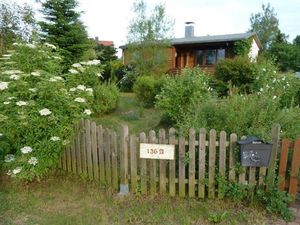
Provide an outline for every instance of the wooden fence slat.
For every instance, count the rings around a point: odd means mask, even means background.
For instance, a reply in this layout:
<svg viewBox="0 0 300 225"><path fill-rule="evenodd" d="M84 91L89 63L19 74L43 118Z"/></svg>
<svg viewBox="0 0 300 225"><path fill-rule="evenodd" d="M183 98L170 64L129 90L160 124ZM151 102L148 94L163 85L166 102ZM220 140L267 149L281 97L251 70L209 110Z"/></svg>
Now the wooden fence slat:
<svg viewBox="0 0 300 225"><path fill-rule="evenodd" d="M256 172L256 167L249 167L249 185L252 186L252 187L256 185L256 176L255 178Z"/></svg>
<svg viewBox="0 0 300 225"><path fill-rule="evenodd" d="M130 146L129 150L130 154L130 184L131 184L130 188L131 192L136 193L137 191L137 166L136 149L136 137L133 133L131 136L130 134Z"/></svg>
<svg viewBox="0 0 300 225"><path fill-rule="evenodd" d="M150 159L150 194L156 194L157 190L156 177L156 167L157 167L156 163L156 159ZM155 143L156 141L156 136L155 131L151 130L149 133L149 143Z"/></svg>
<svg viewBox="0 0 300 225"><path fill-rule="evenodd" d="M278 186L279 190L284 191L286 182L286 174L287 168L288 152L290 144L290 141L287 139L283 139L282 142L282 146L280 154L279 169Z"/></svg>
<svg viewBox="0 0 300 225"><path fill-rule="evenodd" d="M165 194L166 192L166 160L159 160L159 186L160 194ZM164 129L160 129L159 132L159 143L161 144L165 144L166 134Z"/></svg>
<svg viewBox="0 0 300 225"><path fill-rule="evenodd" d="M147 163L146 159L141 158L140 161L140 179L141 193L143 194L147 194L147 183L148 179L147 174ZM140 136L140 143L146 143L146 134L144 133L140 133L139 138Z"/></svg>
<svg viewBox="0 0 300 225"><path fill-rule="evenodd" d="M215 174L216 150L216 132L213 128L211 131L210 129L209 142L209 166L208 185L208 198L212 199L215 198Z"/></svg>
<svg viewBox="0 0 300 225"><path fill-rule="evenodd" d="M175 150L175 155L174 160L170 160L169 163L169 195L171 196L175 196L176 192L175 180L176 176L176 148ZM170 128L169 131L169 144L174 145L175 145L176 140L175 133L176 132L174 128Z"/></svg>
<svg viewBox="0 0 300 225"><path fill-rule="evenodd" d="M112 132L110 136L111 136L111 146L112 164L112 185L113 189L118 190L118 159L117 142L117 136L116 132Z"/></svg>
<svg viewBox="0 0 300 225"><path fill-rule="evenodd" d="M228 178L230 182L232 182L236 181L235 175L236 177L235 168L235 151L237 140L237 135L233 133L233 134L230 135L230 139L229 152L229 178Z"/></svg>
<svg viewBox="0 0 300 225"><path fill-rule="evenodd" d="M67 171L67 155L66 148L65 148L62 155L62 161L61 159L62 163L62 169L66 171Z"/></svg>
<svg viewBox="0 0 300 225"><path fill-rule="evenodd" d="M104 131L102 126L100 125L101 126L97 126L97 145L98 149L99 165L100 170L99 173L99 180L101 185L104 185L105 183L106 178L105 177L105 168L104 151L104 144L103 133Z"/></svg>
<svg viewBox="0 0 300 225"><path fill-rule="evenodd" d="M189 197L195 197L195 131L192 127L189 131L189 173L188 188L189 186L188 193Z"/></svg>
<svg viewBox="0 0 300 225"><path fill-rule="evenodd" d="M225 173L226 159L226 133L225 131L221 131L220 136L219 156L219 168L218 187L218 197L219 199L223 199L224 198L225 190L225 181L227 180L226 177Z"/></svg>
<svg viewBox="0 0 300 225"><path fill-rule="evenodd" d="M241 169L239 176L238 180L239 178L239 183L242 184L246 184L246 177L247 167L242 167L242 171ZM246 139L248 137L246 136L242 136L241 139L242 140Z"/></svg>
<svg viewBox="0 0 300 225"><path fill-rule="evenodd" d="M109 187L111 187L112 180L111 171L111 165L110 142L110 137L109 133L111 132L107 129L106 130L105 128L103 137L104 141L104 146L105 164L105 169L106 185Z"/></svg>
<svg viewBox="0 0 300 225"><path fill-rule="evenodd" d="M80 145L80 129L79 131L80 127L78 125L77 127L77 131L75 145L76 156L77 166L77 172L78 174L82 174L82 157Z"/></svg>
<svg viewBox="0 0 300 225"><path fill-rule="evenodd" d="M297 193L298 185L298 178L300 162L300 138L297 140L296 140L294 145L292 162L291 167L291 172L289 186L289 194L294 195L294 197Z"/></svg>
<svg viewBox="0 0 300 225"><path fill-rule="evenodd" d="M123 125L121 130L120 139L120 179L121 177L120 184L120 193L127 194L128 194L129 189L128 186L128 147L129 135L129 131L128 126L124 125Z"/></svg>
<svg viewBox="0 0 300 225"><path fill-rule="evenodd" d="M203 128L200 129L199 138L199 157L198 176L198 197L200 198L204 198L205 196L205 177L206 169L205 171L206 153L206 130Z"/></svg>
<svg viewBox="0 0 300 225"><path fill-rule="evenodd" d="M58 167L60 169L64 168L63 167L63 163L62 165L63 161L62 163L63 156L62 156L59 158Z"/></svg>
<svg viewBox="0 0 300 225"><path fill-rule="evenodd" d="M85 135L86 141L86 147L87 159L88 177L89 179L93 179L93 168L92 155L91 138L91 125L89 120L85 120L85 127L86 131Z"/></svg>
<svg viewBox="0 0 300 225"><path fill-rule="evenodd" d="M96 133L97 127L95 122L92 122L91 125L91 145L92 151L93 169L94 179L98 181L99 179L99 164L98 159L97 142L97 131Z"/></svg>
<svg viewBox="0 0 300 225"><path fill-rule="evenodd" d="M82 170L83 174L87 175L88 174L87 167L87 162L86 145L86 141L85 136L86 130L84 120L81 120L80 123L80 147L82 155Z"/></svg>
<svg viewBox="0 0 300 225"><path fill-rule="evenodd" d="M267 184L267 190L270 186L271 187L274 185L275 177L276 164L277 154L279 146L280 134L280 125L278 124L274 124L272 127L272 141L273 145L271 155L269 164L267 177L267 181L266 186Z"/></svg>
<svg viewBox="0 0 300 225"><path fill-rule="evenodd" d="M259 170L259 185L264 185L265 184L265 180L267 171L267 167L260 167Z"/></svg>
<svg viewBox="0 0 300 225"><path fill-rule="evenodd" d="M184 137L180 137L179 140L179 178L178 176L179 182L179 197L185 197L185 139Z"/></svg>
<svg viewBox="0 0 300 225"><path fill-rule="evenodd" d="M72 172L72 163L71 159L72 161L71 154L71 147L69 144L66 148L67 156L66 154L67 166L67 170L68 172Z"/></svg>
<svg viewBox="0 0 300 225"><path fill-rule="evenodd" d="M76 174L77 172L77 168L76 153L75 140L75 136L74 138L73 136L70 144L71 145L70 148L71 153L72 169L72 173Z"/></svg>

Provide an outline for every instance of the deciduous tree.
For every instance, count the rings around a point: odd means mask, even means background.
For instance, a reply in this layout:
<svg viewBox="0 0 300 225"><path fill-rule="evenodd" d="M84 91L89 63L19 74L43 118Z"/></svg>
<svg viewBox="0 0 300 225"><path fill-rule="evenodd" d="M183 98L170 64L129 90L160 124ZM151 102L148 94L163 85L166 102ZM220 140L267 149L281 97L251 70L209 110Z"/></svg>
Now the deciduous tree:
<svg viewBox="0 0 300 225"><path fill-rule="evenodd" d="M33 32L34 34L35 28L35 23L34 14L32 9L29 5L25 4L24 5L20 5L15 2L2 1L0 4L0 48L5 49L10 48L13 43L18 40L29 41L32 37Z"/></svg>
<svg viewBox="0 0 300 225"><path fill-rule="evenodd" d="M149 74L158 74L164 71L167 60L167 48L170 47L170 39L172 35L173 25L174 24L173 20L169 19L166 14L165 7L163 4L159 4L154 7L153 11L149 13L147 7L146 3L142 0L141 0L134 3L133 7L133 11L135 15L130 24L128 30L128 42L127 49L130 59L130 63L134 65L136 72L141 75L142 74L146 75Z"/></svg>
<svg viewBox="0 0 300 225"><path fill-rule="evenodd" d="M259 38L264 50L268 49L276 39L276 38L278 34L283 34L280 32L279 25L279 21L275 12L274 8L272 8L269 2L267 5L262 4L262 12L257 13L251 15L250 20L251 26L250 31L252 32L256 32Z"/></svg>

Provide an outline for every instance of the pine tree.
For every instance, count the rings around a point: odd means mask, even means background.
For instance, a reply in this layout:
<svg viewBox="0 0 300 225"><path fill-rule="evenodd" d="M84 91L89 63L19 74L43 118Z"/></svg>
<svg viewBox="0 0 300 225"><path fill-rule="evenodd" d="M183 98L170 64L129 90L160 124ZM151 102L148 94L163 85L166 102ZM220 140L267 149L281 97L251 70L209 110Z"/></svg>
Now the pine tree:
<svg viewBox="0 0 300 225"><path fill-rule="evenodd" d="M42 9L41 11L44 15L44 21L40 21L39 23L43 32L42 35L45 41L49 42L52 44L54 44L60 48L64 57L64 63L66 66L71 64L79 60L83 54L89 47L89 43L87 33L83 24L80 20L80 13L75 10L78 4L76 0L46 0L42 5Z"/></svg>

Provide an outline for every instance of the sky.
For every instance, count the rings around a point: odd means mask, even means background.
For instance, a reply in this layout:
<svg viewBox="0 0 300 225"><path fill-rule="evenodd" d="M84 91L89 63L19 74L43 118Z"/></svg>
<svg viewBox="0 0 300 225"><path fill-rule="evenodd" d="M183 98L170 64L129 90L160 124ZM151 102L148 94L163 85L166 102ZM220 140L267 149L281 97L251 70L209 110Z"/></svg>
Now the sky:
<svg viewBox="0 0 300 225"><path fill-rule="evenodd" d="M185 22L190 21L194 21L195 36L225 34L242 33L247 31L250 27L250 19L251 15L262 11L261 6L269 2L274 9L279 21L279 26L280 30L289 36L289 41L291 41L298 35L300 35L300 0L271 0L267 1L263 0L144 0L150 8L159 3L165 4L166 13L168 17L175 20L174 31L174 37L178 38L184 36L184 32ZM108 40L113 41L116 47L127 43L127 29L133 16L132 7L134 0L77 0L79 4L78 10L83 11L81 19L86 27L90 37L99 37L99 40ZM35 0L14 0L20 3L31 3L36 10L38 6L34 6Z"/></svg>

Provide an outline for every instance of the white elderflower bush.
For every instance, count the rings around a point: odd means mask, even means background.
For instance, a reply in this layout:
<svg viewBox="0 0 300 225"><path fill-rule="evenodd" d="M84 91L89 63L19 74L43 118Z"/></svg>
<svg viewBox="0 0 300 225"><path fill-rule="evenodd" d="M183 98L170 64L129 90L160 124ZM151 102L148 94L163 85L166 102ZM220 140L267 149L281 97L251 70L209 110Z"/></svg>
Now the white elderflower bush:
<svg viewBox="0 0 300 225"><path fill-rule="evenodd" d="M41 177L47 173L51 168L56 166L61 154L65 148L70 142L65 140L71 140L74 125L82 118L88 118L90 113L84 113L84 110L92 107L93 99L93 95L89 95L91 91L85 91L77 90L77 86L81 84L88 88L94 87L87 84L84 79L82 83L76 83L69 84L70 79L63 79L69 75L62 74L60 55L56 52L56 48L50 44L38 45L30 45L18 44L15 51L8 60L13 60L16 64L6 64L2 66L4 60L0 60L0 120L1 124L0 129L0 168L4 168L6 173L14 177L22 179L30 180ZM75 87L75 92L69 91L70 87ZM80 103L74 101L74 99L79 99ZM82 85L78 87L82 90Z"/></svg>

